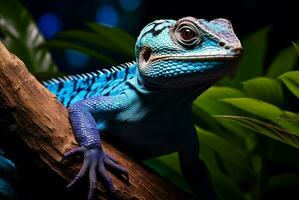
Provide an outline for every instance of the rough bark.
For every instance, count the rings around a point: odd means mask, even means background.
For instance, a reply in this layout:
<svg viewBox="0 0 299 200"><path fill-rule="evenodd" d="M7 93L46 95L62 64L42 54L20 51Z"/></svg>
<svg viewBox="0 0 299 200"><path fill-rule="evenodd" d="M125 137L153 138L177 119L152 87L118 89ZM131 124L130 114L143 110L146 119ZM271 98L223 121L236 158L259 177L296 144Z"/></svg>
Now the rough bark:
<svg viewBox="0 0 299 200"><path fill-rule="evenodd" d="M65 163L61 163L62 156L68 150L78 145L73 135L71 126L69 121L67 109L58 101L55 96L39 83L32 74L30 74L22 61L12 54L0 42L0 102L2 111L0 123L5 124L8 129L13 130L8 133L11 134L16 133L15 138L19 139L29 150L30 155L39 166L55 172L60 178L69 181L73 178L76 173L80 169L81 163L79 159L72 160ZM123 199L186 199L187 195L171 184L161 178L152 171L122 153L103 140L103 147L105 151L118 160L120 164L128 170L130 178L130 183L128 184L111 174L115 187ZM106 199L107 195L101 183L98 183L98 199ZM25 154L29 151L24 151L17 154ZM3 118L3 112L7 114L7 117ZM2 136L0 135L0 141Z"/></svg>

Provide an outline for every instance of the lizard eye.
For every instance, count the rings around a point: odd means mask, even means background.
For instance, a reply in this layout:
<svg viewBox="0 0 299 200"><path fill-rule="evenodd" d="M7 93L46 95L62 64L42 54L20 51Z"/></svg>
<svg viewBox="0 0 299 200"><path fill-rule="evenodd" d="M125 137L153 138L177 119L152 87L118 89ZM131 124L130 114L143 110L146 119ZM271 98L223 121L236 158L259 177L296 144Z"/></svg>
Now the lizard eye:
<svg viewBox="0 0 299 200"><path fill-rule="evenodd" d="M187 41L191 40L196 37L196 33L190 29L188 28L182 28L180 31L180 35L183 40Z"/></svg>
<svg viewBox="0 0 299 200"><path fill-rule="evenodd" d="M174 41L178 43L182 46L186 48L193 48L199 44L201 42L202 38L202 34L198 27L192 22L190 21L184 21L180 23L175 25L173 28L172 37L174 40Z"/></svg>

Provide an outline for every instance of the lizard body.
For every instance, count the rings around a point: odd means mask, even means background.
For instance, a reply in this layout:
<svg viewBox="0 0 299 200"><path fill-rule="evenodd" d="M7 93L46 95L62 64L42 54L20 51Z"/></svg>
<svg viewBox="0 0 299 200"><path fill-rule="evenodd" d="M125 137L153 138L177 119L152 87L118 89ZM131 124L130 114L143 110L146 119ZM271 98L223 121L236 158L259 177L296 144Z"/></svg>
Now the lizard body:
<svg viewBox="0 0 299 200"><path fill-rule="evenodd" d="M68 186L72 186L86 174L89 174L90 188L88 198L92 199L96 185L98 172L109 191L114 195L115 191L110 178L107 174L105 167L113 167L122 174L127 175L126 170L117 164L110 156L105 153L101 147L100 132L107 132L124 145L136 152L136 157L142 159L174 152L178 152L182 172L195 195L199 196L203 199L216 199L205 164L199 158L199 145L192 122L191 103L204 91L222 77L231 73L234 69L242 50L240 42L234 33L230 21L223 19L217 19L210 21L188 17L177 20L157 20L147 25L141 32L136 42L135 52L137 57L135 62L95 73L90 73L62 78L44 83L47 88L57 96L59 101L68 107L74 132L81 146L67 153L66 157L79 152L84 152L84 160L83 165L79 173Z"/></svg>

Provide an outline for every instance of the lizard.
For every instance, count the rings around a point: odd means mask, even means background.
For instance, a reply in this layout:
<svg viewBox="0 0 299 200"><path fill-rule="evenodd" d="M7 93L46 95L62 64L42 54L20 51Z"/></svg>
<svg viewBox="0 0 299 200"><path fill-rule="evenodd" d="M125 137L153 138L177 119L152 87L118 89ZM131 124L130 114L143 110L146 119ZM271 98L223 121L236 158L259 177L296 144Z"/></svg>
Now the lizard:
<svg viewBox="0 0 299 200"><path fill-rule="evenodd" d="M199 19L192 17L186 17L176 20L167 19L153 21L144 27L137 39L135 47L136 60L119 66L80 75L73 75L47 81L43 83L68 109L73 130L80 146L65 153L65 158L80 153L84 155L83 165L78 173L68 185L68 189L79 182L84 175L89 175L89 188L88 199L93 199L97 182L98 174L111 195L116 194L116 190L106 170L111 168L128 178L128 172L113 158L105 153L101 145L101 133L107 132L116 140L133 151L140 160L171 153L178 152L180 165L183 176L196 196L202 199L216 199L216 195L211 182L209 173L205 164L199 157L199 142L192 121L192 103L198 96L223 77L234 72L242 52L242 46L232 27L229 20L222 18L211 20Z"/></svg>

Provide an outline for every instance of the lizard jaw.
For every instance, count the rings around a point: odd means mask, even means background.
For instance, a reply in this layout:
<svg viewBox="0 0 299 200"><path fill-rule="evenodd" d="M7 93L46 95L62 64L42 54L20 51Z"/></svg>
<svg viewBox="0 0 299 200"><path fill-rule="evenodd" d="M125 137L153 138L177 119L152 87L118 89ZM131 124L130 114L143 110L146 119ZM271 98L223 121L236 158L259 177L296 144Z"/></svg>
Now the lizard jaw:
<svg viewBox="0 0 299 200"><path fill-rule="evenodd" d="M226 75L230 74L233 72L242 52L242 48L234 47L230 49L223 49L212 51L205 51L200 54L190 53L181 55L181 54L158 55L153 52L150 47L145 46L139 51L138 68L141 76L143 80L153 85L158 85L169 88L185 87L195 85L202 84L206 81L215 81Z"/></svg>
<svg viewBox="0 0 299 200"><path fill-rule="evenodd" d="M194 55L175 55L177 54L170 55L151 55L148 57L148 61L152 63L157 61L172 60L184 60L189 61L187 60L194 61L199 61L206 62L211 61L211 62L215 61L224 62L232 62L236 61L241 57L242 53L242 47L234 47L227 51L223 51L219 52L220 51L211 52L208 54Z"/></svg>
<svg viewBox="0 0 299 200"><path fill-rule="evenodd" d="M194 61L205 62L211 62L215 61L224 62L237 62L240 57L242 53L242 47L238 48L238 47L232 49L227 52L223 52L219 53L220 52L214 52L214 54L190 55L178 55L174 54L166 55L153 55L152 51L150 47L143 47L141 51L140 50L139 58L142 64L142 65L147 64L151 64L159 61L176 60Z"/></svg>
<svg viewBox="0 0 299 200"><path fill-rule="evenodd" d="M239 56L235 55L207 55L191 56L187 56L169 55L161 55L159 56L151 56L149 60L148 59L148 63L152 63L160 61L173 60L177 60L196 61L200 61L205 62L210 61L229 62L229 61L233 62L238 60Z"/></svg>

